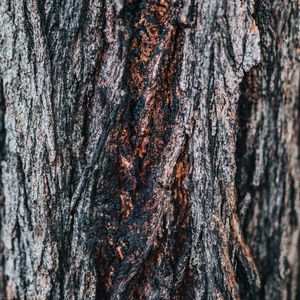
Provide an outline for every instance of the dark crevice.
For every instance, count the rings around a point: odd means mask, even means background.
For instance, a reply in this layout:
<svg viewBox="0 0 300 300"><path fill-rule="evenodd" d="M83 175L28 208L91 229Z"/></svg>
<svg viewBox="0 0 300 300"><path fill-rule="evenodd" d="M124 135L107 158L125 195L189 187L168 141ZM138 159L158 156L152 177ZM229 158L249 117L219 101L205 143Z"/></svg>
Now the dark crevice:
<svg viewBox="0 0 300 300"><path fill-rule="evenodd" d="M237 113L237 125L236 148L235 156L237 169L235 179L237 191L237 211L246 240L247 242L246 230L249 223L249 216L253 215L254 204L253 199L255 191L253 184L253 181L256 164L256 157L255 148L249 148L249 130L251 122L251 114L255 111L256 99L257 95L254 94L253 90L257 67L253 67L250 71L245 73L242 81L240 87L241 94L239 99ZM243 262L239 260L237 262L236 274L242 299L252 299L256 297L260 291L256 286L251 284L252 279L247 278L249 272L252 272L247 268L245 269Z"/></svg>
<svg viewBox="0 0 300 300"><path fill-rule="evenodd" d="M159 164L163 150L171 136L172 126L178 111L178 102L173 104L175 96L175 87L177 82L176 71L181 62L183 31L172 24L171 16L174 12L172 6L165 8L166 4L153 3L141 2L133 2L125 7L124 13L130 32L129 47L122 88L126 92L115 131L111 143L113 147L110 154L115 162L109 168L114 168L119 181L109 182L106 171L105 182L110 183L110 189L113 199L116 199L118 206L111 209L109 221L110 225L104 224L106 234L103 238L99 261L101 266L98 274L97 299L106 299L120 293L124 299L136 299L144 293L144 286L149 276L156 276L151 288L156 289L159 294L164 289L165 279L172 270L172 266L178 269L182 267L179 262L182 253L177 256L178 262L167 255L163 263L164 267L156 264L158 258L162 253L164 248L171 252L177 238L177 248L183 247L184 241L178 241L185 236L185 229L178 229L177 236L170 237L167 233L166 226L167 213L163 213L161 226L163 235L162 239L155 237L158 245L154 246L145 239L150 229L155 226L151 218L158 214L152 206L160 205L161 199L155 199L155 173ZM157 77L154 78L156 87L152 87L153 83L151 61L156 59L162 54ZM129 207L119 201L121 192L128 196L132 206L128 214L124 218L124 211ZM144 116L148 116L148 121L146 129L150 132L148 136L138 131L142 125L141 120ZM120 259L115 249L120 246L121 241L127 244L123 251L124 259ZM182 215L176 216L180 224L184 223L189 210L185 209ZM154 100L148 98L148 106L145 105L145 93L150 87ZM141 254L132 267L129 257L137 255L138 250ZM127 168L121 165L122 158L126 158L130 163L131 167ZM114 236L113 243L109 247L104 239ZM163 24L159 24L161 16L167 18ZM134 275L133 281L123 274ZM132 229L139 225L138 234ZM110 273L111 266L115 272ZM162 42L166 43L161 47ZM146 137L148 141L144 143Z"/></svg>
<svg viewBox="0 0 300 300"><path fill-rule="evenodd" d="M19 177L19 186L22 190L21 194L22 193L24 201L24 208L26 209L27 215L27 220L29 228L29 230L32 230L33 228L32 223L31 210L27 193L26 182L26 178L27 178L23 167L23 163L20 155L18 153L17 158L17 165Z"/></svg>
<svg viewBox="0 0 300 300"><path fill-rule="evenodd" d="M31 61L34 47L34 39L33 28L30 17L30 13L27 5L27 1L25 0L23 0L24 21L24 27L26 35L27 41L28 59L28 61ZM34 68L36 69L36 65L37 64L34 64ZM35 71L34 73L36 74L36 70Z"/></svg>
<svg viewBox="0 0 300 300"><path fill-rule="evenodd" d="M1 164L6 158L6 148L5 141L6 135L5 122L6 104L4 92L4 85L3 80L4 79L0 78L0 220L2 220L4 216L4 210L5 200L4 196L2 172L2 168ZM6 300L6 295L4 295L4 292L6 284L6 278L4 274L4 256L3 252L4 246L2 240L2 222L0 222L0 230L1 234L0 239L0 299Z"/></svg>
<svg viewBox="0 0 300 300"><path fill-rule="evenodd" d="M251 90L251 84L253 73L255 68L251 71L246 73L240 85L241 94L238 105L238 109L237 113L238 119L236 149L236 154L235 152L237 168L236 177L236 182L238 197L238 212L241 212L244 203L243 202L248 193L251 195L254 193L252 184L254 175L255 167L255 153L252 149L248 149L247 142L248 144L248 133L250 121L251 113L253 110L253 105L255 105L254 99L251 99L251 95L249 93Z"/></svg>

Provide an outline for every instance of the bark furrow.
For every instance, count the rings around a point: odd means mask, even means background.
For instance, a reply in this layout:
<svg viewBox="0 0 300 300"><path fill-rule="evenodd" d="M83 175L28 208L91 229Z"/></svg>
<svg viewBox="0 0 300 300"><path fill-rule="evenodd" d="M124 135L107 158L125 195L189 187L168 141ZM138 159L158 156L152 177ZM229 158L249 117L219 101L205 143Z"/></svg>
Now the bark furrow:
<svg viewBox="0 0 300 300"><path fill-rule="evenodd" d="M52 0L3 0L0 5L0 218L1 239L0 248L0 295L4 299L298 299L300 295L299 234L300 215L299 110L299 2L284 0L246 0L240 1L182 0L112 0Z"/></svg>

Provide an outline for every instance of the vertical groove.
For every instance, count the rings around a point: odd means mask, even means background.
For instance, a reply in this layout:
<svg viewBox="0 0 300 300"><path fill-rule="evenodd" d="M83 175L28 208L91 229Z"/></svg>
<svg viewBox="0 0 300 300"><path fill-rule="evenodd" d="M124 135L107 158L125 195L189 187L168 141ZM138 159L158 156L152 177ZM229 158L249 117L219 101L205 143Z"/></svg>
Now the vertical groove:
<svg viewBox="0 0 300 300"><path fill-rule="evenodd" d="M2 179L2 169L1 165L4 160L6 155L5 138L6 134L5 129L5 115L6 107L4 91L3 80L4 79L0 78L0 221L4 216L4 202L5 204L3 185L4 183ZM4 300L6 299L5 292L5 286L4 259L4 247L2 239L2 232L3 228L2 226L2 222L0 222L0 237L1 235L0 244L0 298Z"/></svg>
<svg viewBox="0 0 300 300"><path fill-rule="evenodd" d="M300 234L299 227L300 213L299 204L300 194L299 128L299 61L296 48L299 44L299 27L296 23L299 15L299 7L296 2L280 1L269 3L265 1L256 1L255 17L257 21L261 35L262 62L259 66L249 72L242 83L242 94L240 101L238 148L237 154L238 160L238 169L237 184L240 200L239 206L241 215L244 220L243 230L254 256L261 274L262 284L259 295L260 299L298 299L299 293L299 240Z"/></svg>

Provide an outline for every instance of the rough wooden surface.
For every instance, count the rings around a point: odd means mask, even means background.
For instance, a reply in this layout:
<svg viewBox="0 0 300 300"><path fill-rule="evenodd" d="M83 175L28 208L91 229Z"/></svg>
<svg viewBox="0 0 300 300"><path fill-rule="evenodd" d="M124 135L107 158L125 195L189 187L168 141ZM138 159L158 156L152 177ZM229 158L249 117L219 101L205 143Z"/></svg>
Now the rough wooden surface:
<svg viewBox="0 0 300 300"><path fill-rule="evenodd" d="M0 5L0 155L1 163L0 208L1 224L0 265L2 298L14 299L298 299L300 295L300 256L299 76L299 3L285 0L265 1L160 0L156 1L86 0L43 1L37 0L3 0Z"/></svg>
<svg viewBox="0 0 300 300"><path fill-rule="evenodd" d="M262 288L259 295L263 299L300 299L300 293L300 157L299 153L300 137L300 121L299 110L300 106L299 91L300 72L299 31L299 2L295 1L276 1L270 6L263 2L258 2L255 17L260 30L261 42L262 63L248 73L244 80L242 88L243 92L240 108L240 132L238 142L240 150L237 155L239 168L238 184L240 193L240 206L244 215L244 234L259 268L262 281Z"/></svg>

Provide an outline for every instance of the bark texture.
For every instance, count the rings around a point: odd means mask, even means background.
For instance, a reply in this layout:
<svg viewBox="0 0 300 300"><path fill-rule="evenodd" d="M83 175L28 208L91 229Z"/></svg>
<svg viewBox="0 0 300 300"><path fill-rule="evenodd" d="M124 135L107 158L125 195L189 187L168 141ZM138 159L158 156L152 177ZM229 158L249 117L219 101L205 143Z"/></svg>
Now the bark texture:
<svg viewBox="0 0 300 300"><path fill-rule="evenodd" d="M299 2L290 0L244 0L238 1L218 0L139 0L3 0L0 5L0 152L1 167L0 204L1 229L0 258L0 296L4 299L300 299L300 177L299 148L300 143L299 116Z"/></svg>

